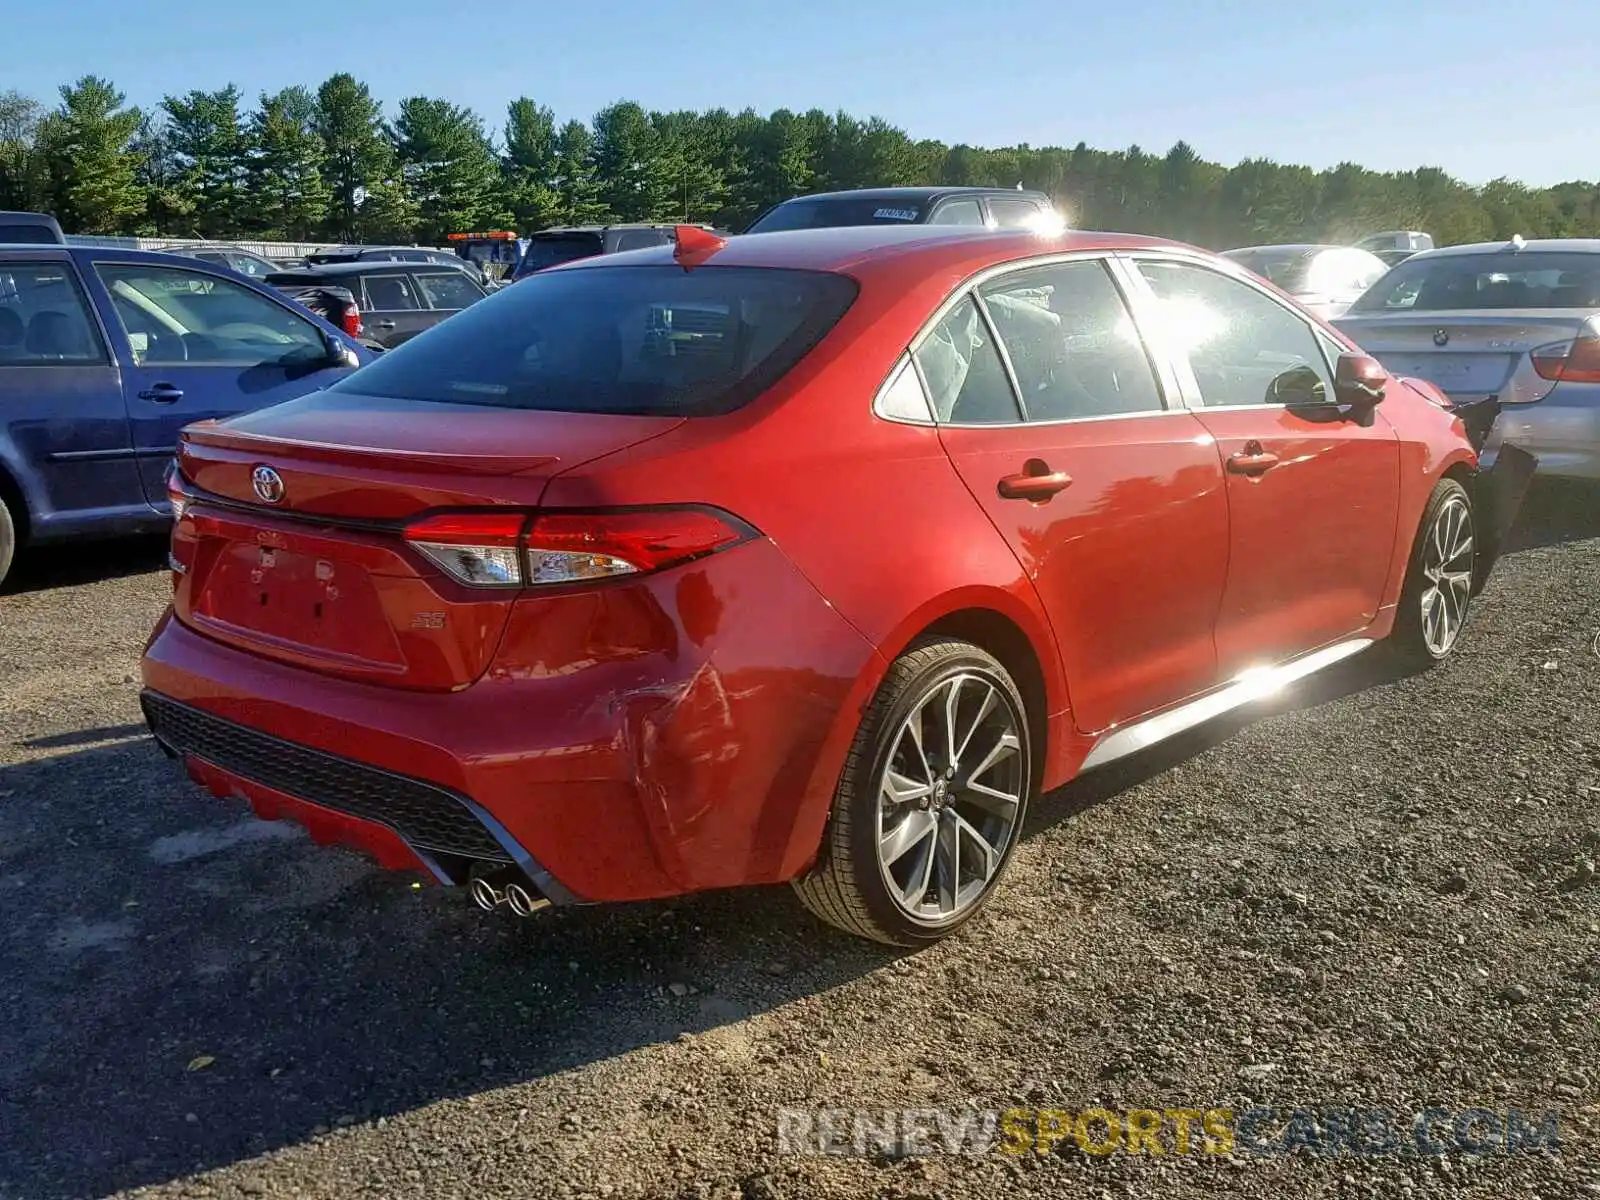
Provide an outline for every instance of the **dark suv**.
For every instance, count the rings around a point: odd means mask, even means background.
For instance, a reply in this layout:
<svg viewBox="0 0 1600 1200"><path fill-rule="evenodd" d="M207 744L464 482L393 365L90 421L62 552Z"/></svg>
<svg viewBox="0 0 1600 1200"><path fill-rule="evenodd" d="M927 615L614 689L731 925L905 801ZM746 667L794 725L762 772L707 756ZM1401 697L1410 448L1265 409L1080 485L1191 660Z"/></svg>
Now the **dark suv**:
<svg viewBox="0 0 1600 1200"><path fill-rule="evenodd" d="M531 235L526 249L513 276L514 280L562 263L595 256L674 243L676 225L665 223L627 223L627 224L554 227Z"/></svg>
<svg viewBox="0 0 1600 1200"><path fill-rule="evenodd" d="M292 295L301 290L330 286L345 288L356 298L365 328L365 336L389 350L485 297L487 291L477 283L476 274L462 260L446 255L445 260L416 262L362 259L276 272L265 277L266 284Z"/></svg>
<svg viewBox="0 0 1600 1200"><path fill-rule="evenodd" d="M1042 191L973 187L895 187L843 191L797 196L771 207L743 231L748 234L837 226L932 224L999 228L1028 226L1037 223L1064 224L1049 198Z"/></svg>

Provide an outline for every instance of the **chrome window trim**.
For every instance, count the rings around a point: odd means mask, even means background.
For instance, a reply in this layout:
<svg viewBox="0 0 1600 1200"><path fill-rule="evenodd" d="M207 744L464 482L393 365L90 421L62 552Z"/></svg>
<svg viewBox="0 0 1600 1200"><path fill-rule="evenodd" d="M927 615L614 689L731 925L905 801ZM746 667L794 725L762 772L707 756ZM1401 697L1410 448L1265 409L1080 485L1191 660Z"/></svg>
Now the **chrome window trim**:
<svg viewBox="0 0 1600 1200"><path fill-rule="evenodd" d="M1139 306L1129 292L1124 276L1130 272L1115 250L1101 248L1043 254L992 265L965 279L934 311L910 339L900 356L909 358L923 389L934 428L994 429L1045 428L1071 424L1186 414L1190 406L1186 404L1180 380L1168 355L1151 342ZM1082 261L1100 261L1137 332L1164 408L1132 412L1034 421L1026 420L1026 408L1008 355L977 290L996 278L1022 271ZM914 351L967 296L971 295L988 330L994 338L1023 419L1013 422L982 423L939 421ZM892 366L886 379L874 395L872 412L882 420L919 427L924 423L885 415L879 409L879 400L899 372Z"/></svg>

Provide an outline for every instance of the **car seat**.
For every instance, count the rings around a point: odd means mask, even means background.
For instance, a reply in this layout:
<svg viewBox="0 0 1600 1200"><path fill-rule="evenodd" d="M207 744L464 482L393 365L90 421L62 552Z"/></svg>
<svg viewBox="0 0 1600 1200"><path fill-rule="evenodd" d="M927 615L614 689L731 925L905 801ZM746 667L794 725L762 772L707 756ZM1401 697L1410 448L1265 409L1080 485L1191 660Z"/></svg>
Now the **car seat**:
<svg viewBox="0 0 1600 1200"><path fill-rule="evenodd" d="M0 357L14 358L23 350L26 336L24 323L16 313L6 308L0 308Z"/></svg>
<svg viewBox="0 0 1600 1200"><path fill-rule="evenodd" d="M35 314L28 323L24 346L29 354L47 359L85 358L90 356L90 348L86 334L80 322L76 322L63 312L46 310Z"/></svg>

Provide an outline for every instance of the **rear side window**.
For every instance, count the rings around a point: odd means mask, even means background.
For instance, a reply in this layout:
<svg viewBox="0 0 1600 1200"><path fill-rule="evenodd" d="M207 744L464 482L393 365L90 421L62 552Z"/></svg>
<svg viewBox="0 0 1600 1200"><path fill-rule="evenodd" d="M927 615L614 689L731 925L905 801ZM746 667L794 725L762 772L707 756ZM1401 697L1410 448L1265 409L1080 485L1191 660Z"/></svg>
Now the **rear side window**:
<svg viewBox="0 0 1600 1200"><path fill-rule="evenodd" d="M483 297L483 293L462 273L458 271L420 273L414 278L430 308L449 310L464 308Z"/></svg>
<svg viewBox="0 0 1600 1200"><path fill-rule="evenodd" d="M411 281L404 275L375 275L364 277L363 284L368 308L377 311L412 310L422 307Z"/></svg>
<svg viewBox="0 0 1600 1200"><path fill-rule="evenodd" d="M1011 361L1029 421L1047 421L1154 412L1164 408L1153 368L1118 290L1100 261L1058 263L1011 273L983 285L979 293Z"/></svg>
<svg viewBox="0 0 1600 1200"><path fill-rule="evenodd" d="M98 363L105 360L104 350L71 272L63 263L0 262L0 366Z"/></svg>
<svg viewBox="0 0 1600 1200"><path fill-rule="evenodd" d="M930 220L930 224L981 226L986 224L978 200L970 198L948 200L940 205Z"/></svg>
<svg viewBox="0 0 1600 1200"><path fill-rule="evenodd" d="M445 401L518 409L646 415L700 416L729 412L773 385L833 327L856 297L856 284L846 276L799 270L705 267L687 272L676 266L598 267L538 275L478 302L421 338L401 345L353 375L341 391L390 398Z"/></svg>
<svg viewBox="0 0 1600 1200"><path fill-rule="evenodd" d="M966 297L919 343L913 355L938 421L957 424L1013 424L1021 419L1015 395L989 329L971 296Z"/></svg>

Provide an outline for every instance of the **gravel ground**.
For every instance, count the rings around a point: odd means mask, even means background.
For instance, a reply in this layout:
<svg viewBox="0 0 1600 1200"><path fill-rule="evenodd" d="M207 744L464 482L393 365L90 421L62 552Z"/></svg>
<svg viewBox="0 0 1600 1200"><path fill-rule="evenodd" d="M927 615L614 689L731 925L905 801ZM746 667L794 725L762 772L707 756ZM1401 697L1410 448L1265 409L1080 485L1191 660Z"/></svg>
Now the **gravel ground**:
<svg viewBox="0 0 1600 1200"><path fill-rule="evenodd" d="M1037 805L1004 894L958 939L909 957L822 929L781 888L505 920L476 913L461 894L418 888L189 786L141 732L134 679L142 639L165 600L159 547L34 557L0 608L0 1199L91 1195L381 1197L950 1197L1024 1191L1054 1196L1600 1196L1600 879L1600 680L1600 496L1538 491L1454 661L1420 678L1385 679L1360 658L1262 709L1065 789ZM783 1156L775 1135L780 1108L1082 1108L1362 1106L1408 1113L1432 1106L1561 1112L1562 1153L1365 1157L1081 1154L1070 1138L1053 1154Z"/></svg>

